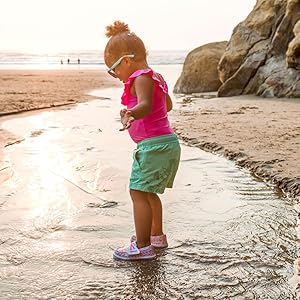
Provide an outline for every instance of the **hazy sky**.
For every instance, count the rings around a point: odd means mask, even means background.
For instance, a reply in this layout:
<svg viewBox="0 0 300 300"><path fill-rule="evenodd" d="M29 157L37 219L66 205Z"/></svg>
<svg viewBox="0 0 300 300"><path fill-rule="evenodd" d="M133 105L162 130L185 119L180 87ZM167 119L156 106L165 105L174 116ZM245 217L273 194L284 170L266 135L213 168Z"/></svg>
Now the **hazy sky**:
<svg viewBox="0 0 300 300"><path fill-rule="evenodd" d="M51 51L77 49L103 49L107 41L104 35L105 26L118 19L127 22L130 28L143 39L148 50L191 50L207 42L226 40L230 38L233 28L249 14L257 0L152 0L148 1L138 0L111 0L107 1L97 0L0 0L0 50Z"/></svg>

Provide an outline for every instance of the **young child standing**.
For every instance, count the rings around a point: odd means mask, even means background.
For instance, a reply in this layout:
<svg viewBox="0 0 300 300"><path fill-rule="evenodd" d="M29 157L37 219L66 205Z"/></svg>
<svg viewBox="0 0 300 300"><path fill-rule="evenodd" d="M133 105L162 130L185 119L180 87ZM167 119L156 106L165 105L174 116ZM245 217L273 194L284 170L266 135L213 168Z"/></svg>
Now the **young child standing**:
<svg viewBox="0 0 300 300"><path fill-rule="evenodd" d="M104 59L110 75L124 82L124 90L121 103L127 107L120 112L123 130L127 129L133 141L137 143L137 147L134 152L132 169L129 187L132 201L136 236L132 237L129 247L116 249L113 254L115 258L123 260L138 260L155 258L155 248L164 248L168 246L166 235L163 233L162 218L162 205L158 194L164 193L165 188L171 188L178 168L181 150L177 137L170 126L166 113L172 109L172 103L166 82L160 74L153 71L148 65L146 57L147 53L143 42L139 37L129 30L128 25L116 20L112 25L106 26L106 35L109 39L104 52Z"/></svg>

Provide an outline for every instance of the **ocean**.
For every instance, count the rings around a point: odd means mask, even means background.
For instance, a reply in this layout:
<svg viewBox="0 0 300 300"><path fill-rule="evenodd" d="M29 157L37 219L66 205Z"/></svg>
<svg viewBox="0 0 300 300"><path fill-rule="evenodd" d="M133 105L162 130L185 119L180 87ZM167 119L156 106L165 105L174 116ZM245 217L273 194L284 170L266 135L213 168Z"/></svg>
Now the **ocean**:
<svg viewBox="0 0 300 300"><path fill-rule="evenodd" d="M3 69L35 68L42 69L50 69L59 67L62 65L78 65L78 58L80 61L80 65L89 68L97 67L100 65L104 65L103 51L97 50L83 50L81 51L51 52L37 53L22 52L20 51L0 51L0 68ZM185 58L188 53L188 50L159 51L149 51L148 56L148 61L150 65L164 65L183 64Z"/></svg>

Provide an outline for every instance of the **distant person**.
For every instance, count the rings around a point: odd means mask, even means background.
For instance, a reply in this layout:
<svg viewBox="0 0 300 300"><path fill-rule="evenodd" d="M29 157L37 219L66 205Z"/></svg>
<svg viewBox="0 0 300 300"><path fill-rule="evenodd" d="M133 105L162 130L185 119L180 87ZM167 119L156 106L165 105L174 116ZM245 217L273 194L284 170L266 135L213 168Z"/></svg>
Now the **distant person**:
<svg viewBox="0 0 300 300"><path fill-rule="evenodd" d="M178 139L169 123L167 112L172 109L172 101L168 93L168 87L162 75L151 69L147 63L145 46L141 39L128 29L128 25L117 20L111 25L106 27L106 36L110 38L105 48L104 55L105 64L109 67L108 72L111 76L120 80L124 83L124 91L121 103L127 107L120 111L121 121L123 125L122 131L128 129L130 136L137 145L137 149L134 151L132 168L129 187L133 205L133 210L136 236L131 237L131 242L128 247L116 249L113 254L114 258L125 260L134 260L153 259L156 255L153 247L164 248L168 246L167 239L162 227L162 205L158 194L163 194L166 188L172 188L174 179L178 168L181 150Z"/></svg>
<svg viewBox="0 0 300 300"><path fill-rule="evenodd" d="M70 64L70 59L68 57L67 63Z"/></svg>
<svg viewBox="0 0 300 300"><path fill-rule="evenodd" d="M78 60L78 64L80 64L80 59L78 58L77 62Z"/></svg>
<svg viewBox="0 0 300 300"><path fill-rule="evenodd" d="M60 63L63 64L63 60L61 60Z"/></svg>

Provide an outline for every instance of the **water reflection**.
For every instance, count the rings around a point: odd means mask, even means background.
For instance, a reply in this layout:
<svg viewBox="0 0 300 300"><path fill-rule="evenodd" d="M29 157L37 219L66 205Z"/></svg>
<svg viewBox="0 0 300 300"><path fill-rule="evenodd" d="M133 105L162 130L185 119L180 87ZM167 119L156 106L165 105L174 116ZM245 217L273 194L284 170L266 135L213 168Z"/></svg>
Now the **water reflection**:
<svg viewBox="0 0 300 300"><path fill-rule="evenodd" d="M138 295L142 299L156 299L160 298L163 299L169 293L165 293L164 289L165 289L166 276L164 267L160 260L154 260L154 261L135 264L132 267L131 277L129 278L130 288L128 289L130 292L130 296Z"/></svg>
<svg viewBox="0 0 300 300"><path fill-rule="evenodd" d="M162 196L165 213L165 229L168 234L170 248L159 253L157 259L149 262L120 262L112 260L112 249L127 244L133 230L132 210L127 185L131 161L131 152L134 147L127 136L119 132L119 121L116 117L118 109L114 100L101 100L79 105L71 110L45 113L7 121L4 125L9 131L18 128L18 134L26 138L23 142L6 148L5 153L10 176L0 187L0 292L3 299L178 299L296 299L294 280L294 261L297 256L297 239L295 229L297 215L289 202L278 196L272 187L254 179L246 171L238 169L233 163L195 148L183 147L183 154L175 188Z"/></svg>

